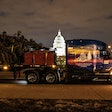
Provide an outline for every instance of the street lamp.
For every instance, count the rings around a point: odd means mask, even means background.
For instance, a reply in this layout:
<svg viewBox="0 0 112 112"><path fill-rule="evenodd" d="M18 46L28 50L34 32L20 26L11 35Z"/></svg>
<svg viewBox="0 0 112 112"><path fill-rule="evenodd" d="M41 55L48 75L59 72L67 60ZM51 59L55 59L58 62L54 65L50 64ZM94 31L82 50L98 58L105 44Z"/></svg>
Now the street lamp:
<svg viewBox="0 0 112 112"><path fill-rule="evenodd" d="M111 49L112 48L111 45L108 45L108 48Z"/></svg>

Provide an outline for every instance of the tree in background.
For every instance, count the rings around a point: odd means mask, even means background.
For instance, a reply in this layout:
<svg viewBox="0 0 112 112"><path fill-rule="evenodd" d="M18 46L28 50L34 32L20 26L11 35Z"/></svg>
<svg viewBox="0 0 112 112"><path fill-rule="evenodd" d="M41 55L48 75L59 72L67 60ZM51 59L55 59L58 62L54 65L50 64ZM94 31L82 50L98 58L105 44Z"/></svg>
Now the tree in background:
<svg viewBox="0 0 112 112"><path fill-rule="evenodd" d="M29 51L30 48L33 48L34 50L43 48L42 45L43 44L39 44L37 43L32 39L29 40L25 38L21 31L17 31L17 33L15 35L11 36L7 35L7 33L5 30L0 36L0 64L11 64L9 65L14 64L19 64L23 61L23 57L24 53Z"/></svg>

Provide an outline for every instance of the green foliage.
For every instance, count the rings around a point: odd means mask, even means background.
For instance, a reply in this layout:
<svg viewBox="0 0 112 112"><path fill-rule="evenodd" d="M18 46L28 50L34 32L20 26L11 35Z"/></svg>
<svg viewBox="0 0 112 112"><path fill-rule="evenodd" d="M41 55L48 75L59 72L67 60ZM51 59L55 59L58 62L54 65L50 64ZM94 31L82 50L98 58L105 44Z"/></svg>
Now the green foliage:
<svg viewBox="0 0 112 112"><path fill-rule="evenodd" d="M29 51L30 48L33 48L34 50L36 49L40 49L42 48L42 44L39 44L37 43L32 39L29 40L24 37L21 33L21 31L18 31L15 35L11 36L7 35L6 31L5 33L4 31L0 36L0 64L9 64L11 65L16 64L20 64L23 60L23 56L25 52Z"/></svg>

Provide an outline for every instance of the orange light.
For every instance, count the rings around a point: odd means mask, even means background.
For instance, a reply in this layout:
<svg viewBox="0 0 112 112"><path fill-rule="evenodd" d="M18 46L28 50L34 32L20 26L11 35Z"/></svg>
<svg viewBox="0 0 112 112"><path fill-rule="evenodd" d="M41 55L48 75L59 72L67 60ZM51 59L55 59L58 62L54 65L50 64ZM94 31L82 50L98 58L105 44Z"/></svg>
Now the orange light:
<svg viewBox="0 0 112 112"><path fill-rule="evenodd" d="M108 48L111 49L111 47L112 46L108 45Z"/></svg>
<svg viewBox="0 0 112 112"><path fill-rule="evenodd" d="M52 68L56 68L56 65L52 65Z"/></svg>
<svg viewBox="0 0 112 112"><path fill-rule="evenodd" d="M112 70L110 70L110 75L112 75Z"/></svg>
<svg viewBox="0 0 112 112"><path fill-rule="evenodd" d="M8 70L9 68L9 67L5 65L4 67L3 65L3 70Z"/></svg>

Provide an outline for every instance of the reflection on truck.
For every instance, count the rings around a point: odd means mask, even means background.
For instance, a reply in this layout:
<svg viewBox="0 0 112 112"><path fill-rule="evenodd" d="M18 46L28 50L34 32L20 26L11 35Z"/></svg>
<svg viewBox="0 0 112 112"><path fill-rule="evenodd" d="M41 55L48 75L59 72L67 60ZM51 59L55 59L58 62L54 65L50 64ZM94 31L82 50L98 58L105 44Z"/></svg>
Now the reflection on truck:
<svg viewBox="0 0 112 112"><path fill-rule="evenodd" d="M66 49L67 53L67 65L68 73L70 73L70 75L66 77L70 79L76 78L77 79L92 80L97 77L98 78L102 78L111 79L112 77L112 55L110 51L108 49L107 44L104 43L104 42L96 40L84 39L76 39L72 40L68 40L66 41L67 45Z"/></svg>

